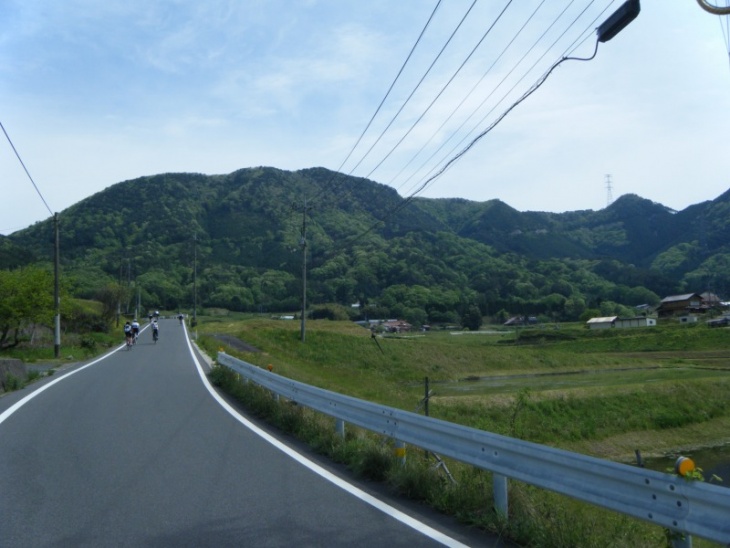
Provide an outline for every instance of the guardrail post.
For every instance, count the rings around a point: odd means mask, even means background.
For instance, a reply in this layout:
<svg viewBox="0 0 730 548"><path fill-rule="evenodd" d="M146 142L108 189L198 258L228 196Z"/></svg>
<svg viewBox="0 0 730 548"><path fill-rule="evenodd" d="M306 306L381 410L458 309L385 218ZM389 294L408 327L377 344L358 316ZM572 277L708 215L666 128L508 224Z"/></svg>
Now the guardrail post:
<svg viewBox="0 0 730 548"><path fill-rule="evenodd" d="M493 495L495 511L506 519L508 515L508 490L507 477L501 474L493 473Z"/></svg>
<svg viewBox="0 0 730 548"><path fill-rule="evenodd" d="M395 440L395 455L397 459L399 459L402 465L405 465L406 461L406 446L405 442L399 440Z"/></svg>
<svg viewBox="0 0 730 548"><path fill-rule="evenodd" d="M340 419L336 419L336 432L339 437L343 439L345 438L345 424L344 420Z"/></svg>

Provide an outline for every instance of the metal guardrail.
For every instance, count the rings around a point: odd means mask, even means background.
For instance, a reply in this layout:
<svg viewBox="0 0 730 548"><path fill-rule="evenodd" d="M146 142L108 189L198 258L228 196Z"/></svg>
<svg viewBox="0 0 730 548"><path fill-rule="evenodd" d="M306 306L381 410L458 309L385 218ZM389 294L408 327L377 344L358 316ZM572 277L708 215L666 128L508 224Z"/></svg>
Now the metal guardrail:
<svg viewBox="0 0 730 548"><path fill-rule="evenodd" d="M216 361L278 395L342 421L480 468L501 476L514 479L655 524L686 535L694 535L730 546L730 489L696 481L689 481L677 476L604 460L520 440L361 400L304 384L275 374L221 352ZM505 499L503 511L506 515L506 487L501 487Z"/></svg>

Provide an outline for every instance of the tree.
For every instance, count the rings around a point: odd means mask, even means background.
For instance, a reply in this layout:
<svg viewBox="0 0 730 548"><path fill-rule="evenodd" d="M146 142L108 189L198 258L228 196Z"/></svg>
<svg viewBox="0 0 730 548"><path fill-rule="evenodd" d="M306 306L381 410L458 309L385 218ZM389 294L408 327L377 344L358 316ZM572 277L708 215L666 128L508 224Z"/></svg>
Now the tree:
<svg viewBox="0 0 730 548"><path fill-rule="evenodd" d="M478 331L482 324L483 320L481 313L478 307L473 305L469 307L465 313L462 316L461 324L463 328L468 329L471 331Z"/></svg>
<svg viewBox="0 0 730 548"><path fill-rule="evenodd" d="M51 326L55 312L53 276L48 270L32 266L10 271L0 271L0 348L6 348L16 346L20 341L21 332L24 327L38 323Z"/></svg>

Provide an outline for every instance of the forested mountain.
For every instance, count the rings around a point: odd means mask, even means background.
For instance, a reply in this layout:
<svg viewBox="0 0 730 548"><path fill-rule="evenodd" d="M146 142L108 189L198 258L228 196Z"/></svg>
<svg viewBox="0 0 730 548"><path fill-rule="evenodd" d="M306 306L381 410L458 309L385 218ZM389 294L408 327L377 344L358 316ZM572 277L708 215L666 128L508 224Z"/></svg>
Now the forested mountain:
<svg viewBox="0 0 730 548"><path fill-rule="evenodd" d="M304 242L307 260L308 299L311 303L370 304L372 314L406 317L416 322L454 321L475 305L486 315L524 313L575 319L589 307L608 313L625 310L620 307L656 302L664 295L681 291L730 293L730 193L679 212L633 195L624 195L604 210L561 213L520 212L497 200L480 203L459 199L404 199L388 186L318 168L291 172L262 167L239 170L228 175L162 174L119 183L78 203L60 214L62 270L72 280L74 293L91 299L111 283L136 288L148 307L176 309L191 306L194 282L198 304L242 310L296 310L300 302ZM0 269L52 259L53 225L49 219L0 240Z"/></svg>

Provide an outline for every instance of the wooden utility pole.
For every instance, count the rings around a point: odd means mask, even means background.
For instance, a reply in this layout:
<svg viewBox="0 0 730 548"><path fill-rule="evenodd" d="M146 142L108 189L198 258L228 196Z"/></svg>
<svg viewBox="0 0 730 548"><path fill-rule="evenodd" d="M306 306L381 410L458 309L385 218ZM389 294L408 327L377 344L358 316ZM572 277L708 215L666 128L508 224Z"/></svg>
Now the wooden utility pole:
<svg viewBox="0 0 730 548"><path fill-rule="evenodd" d="M306 196L304 201L302 227L300 243L302 250L302 298L301 321L301 342L305 342L306 336L306 320L307 294L307 252L306 229L306 221L307 209Z"/></svg>
<svg viewBox="0 0 730 548"><path fill-rule="evenodd" d="M54 304L55 308L54 327L54 354L55 358L60 358L61 333L60 328L60 247L59 224L58 213L54 213L54 220L55 241L54 250Z"/></svg>

